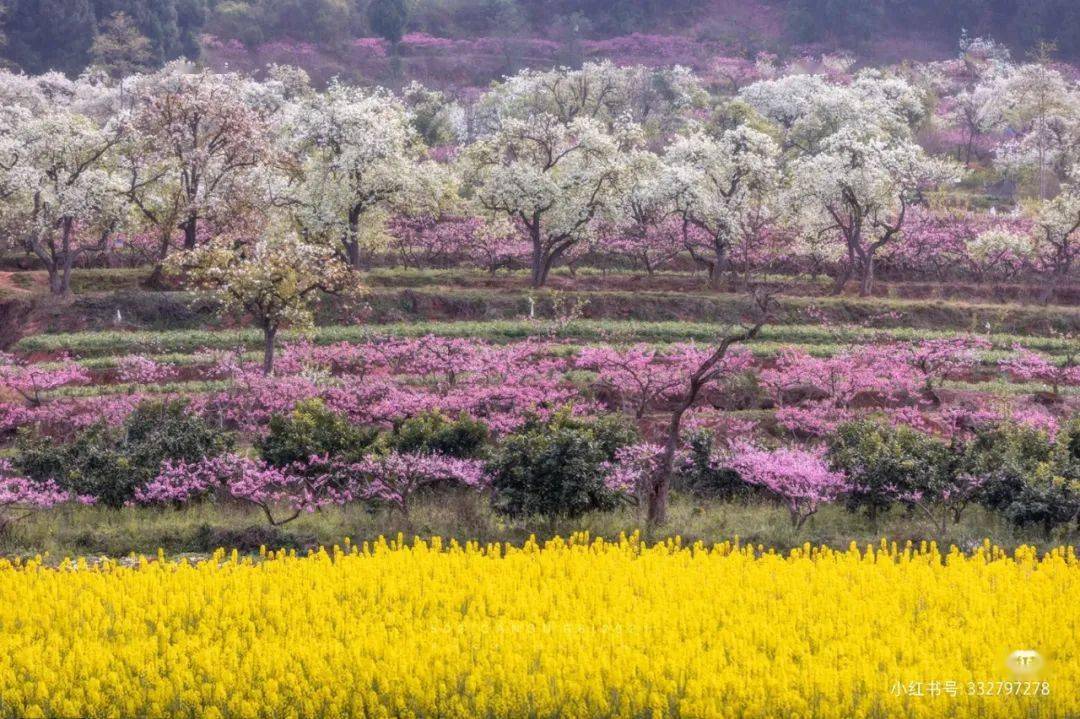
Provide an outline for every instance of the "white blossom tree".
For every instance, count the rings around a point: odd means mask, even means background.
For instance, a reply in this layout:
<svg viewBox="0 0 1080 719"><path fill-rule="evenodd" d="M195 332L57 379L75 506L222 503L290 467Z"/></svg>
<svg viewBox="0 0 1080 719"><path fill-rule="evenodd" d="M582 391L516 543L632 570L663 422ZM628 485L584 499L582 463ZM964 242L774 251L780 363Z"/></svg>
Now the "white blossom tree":
<svg viewBox="0 0 1080 719"><path fill-rule="evenodd" d="M592 239L594 232L594 220L611 200L624 167L624 152L636 145L638 138L637 126L620 126L610 133L597 121L580 117L567 123L550 114L539 114L524 120L512 118L502 121L497 130L469 147L464 159L471 192L480 206L489 213L520 221L527 233L532 247L532 283L535 288L545 286L551 268L574 248Z"/></svg>
<svg viewBox="0 0 1080 719"><path fill-rule="evenodd" d="M837 277L836 291L840 291L852 274L859 273L861 295L872 293L875 256L882 247L901 238L909 209L921 199L923 191L942 182L955 179L956 173L948 162L929 157L917 144L908 140L891 141L886 137L855 127L847 127L826 139L818 153L798 158L792 164L788 205L794 210L796 224L805 235L812 237L833 237L843 248L847 261Z"/></svg>
<svg viewBox="0 0 1080 719"><path fill-rule="evenodd" d="M185 249L194 249L203 231L220 231L243 221L250 209L261 201L260 173L273 164L270 126L265 113L249 103L249 80L234 74L217 74L207 71L193 72L181 63L173 63L155 74L133 79L128 90L132 131L123 153L127 182L126 195L144 226L158 236L158 261L165 259L178 233Z"/></svg>
<svg viewBox="0 0 1080 719"><path fill-rule="evenodd" d="M889 137L910 138L913 128L926 116L925 97L922 91L900 78L886 76L877 71L867 70L859 73L851 84L835 83L820 75L790 75L754 83L741 90L738 97L767 119L780 127L784 133L786 149L805 154L816 153L823 142L838 131L853 124Z"/></svg>
<svg viewBox="0 0 1080 719"><path fill-rule="evenodd" d="M1051 200L1044 201L1038 209L1035 228L1035 243L1036 253L1055 284L1064 281L1068 276L1080 254L1080 183L1073 181L1065 184L1060 194Z"/></svg>
<svg viewBox="0 0 1080 719"><path fill-rule="evenodd" d="M989 74L976 83L961 90L953 96L951 106L947 116L955 125L961 128L964 134L964 144L959 153L959 158L966 166L970 166L975 144L980 137L1005 127L1007 123L1004 105L1002 99L1007 90L1008 78L1004 69L999 73Z"/></svg>
<svg viewBox="0 0 1080 719"><path fill-rule="evenodd" d="M194 249L174 254L168 260L170 269L182 275L195 286L213 292L227 308L248 315L263 333L263 370L267 375L273 372L276 336L283 326L309 328L314 322L314 306L321 294L340 294L355 289L355 276L336 260L332 248L302 241L294 232L272 227L268 232L252 240L236 241L226 236L219 237Z"/></svg>
<svg viewBox="0 0 1080 719"><path fill-rule="evenodd" d="M288 158L287 180L274 190L275 202L289 210L305 238L339 248L349 267L359 268L364 244L381 230L385 219L393 212L435 212L450 183L443 169L425 159L425 150L412 126L410 116L400 101L384 90L371 92L334 82L324 93L307 96L285 109L280 141Z"/></svg>
<svg viewBox="0 0 1080 719"><path fill-rule="evenodd" d="M711 286L718 287L728 263L729 251L735 242L754 241L774 217L777 192L780 186L779 147L768 135L744 126L725 131L718 139L699 131L677 139L666 149L663 187L669 194L673 210L683 221L687 249L695 260L708 269ZM692 238L691 231L705 240L700 242Z"/></svg>
<svg viewBox="0 0 1080 719"><path fill-rule="evenodd" d="M1018 136L1000 148L996 160L1003 169L1033 173L1038 199L1046 199L1053 194L1055 180L1060 180L1080 159L1080 92L1075 82L1068 80L1045 60L1018 66L997 88L997 96L1004 118Z"/></svg>
<svg viewBox="0 0 1080 719"><path fill-rule="evenodd" d="M627 121L658 131L670 130L681 124L687 111L705 105L708 97L695 74L685 67L651 68L639 65L619 66L606 61L585 63L580 69L557 68L545 71L525 70L498 83L486 94L477 107L478 123L482 130L492 131L507 119L527 120L536 115L551 115L564 125L581 118L592 120L610 130Z"/></svg>
<svg viewBox="0 0 1080 719"><path fill-rule="evenodd" d="M104 249L111 235L122 221L125 208L120 196L121 182L116 169L114 151L123 136L123 126L113 120L103 127L88 117L56 106L34 117L24 110L5 112L0 139L0 197L6 229L42 262L48 274L50 291L60 296L69 292L71 273L76 261L85 253Z"/></svg>

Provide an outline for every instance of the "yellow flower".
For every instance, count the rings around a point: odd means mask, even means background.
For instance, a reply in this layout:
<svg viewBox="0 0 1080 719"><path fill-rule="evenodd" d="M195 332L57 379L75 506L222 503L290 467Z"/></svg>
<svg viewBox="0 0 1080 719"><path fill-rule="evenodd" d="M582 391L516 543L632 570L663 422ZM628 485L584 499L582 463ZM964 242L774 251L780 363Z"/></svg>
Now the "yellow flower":
<svg viewBox="0 0 1080 719"><path fill-rule="evenodd" d="M1073 549L1005 551L986 542L969 555L930 544L881 544L839 551L806 545L786 553L729 542L710 548L675 540L648 547L635 536L609 542L582 536L516 547L436 540L406 544L402 537L310 553L263 551L256 559L221 550L202 563L142 561L133 566L75 561L50 569L39 560L0 563L0 717L198 716L203 717L576 717L1049 717L1080 716L1080 567ZM1038 652L1040 674L1018 677L1006 659L1017 650Z"/></svg>

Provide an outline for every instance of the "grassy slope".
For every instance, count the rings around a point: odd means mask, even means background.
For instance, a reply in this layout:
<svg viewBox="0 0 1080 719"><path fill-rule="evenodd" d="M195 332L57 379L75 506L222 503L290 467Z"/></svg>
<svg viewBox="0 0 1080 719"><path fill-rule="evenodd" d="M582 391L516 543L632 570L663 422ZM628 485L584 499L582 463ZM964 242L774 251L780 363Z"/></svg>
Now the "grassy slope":
<svg viewBox="0 0 1080 719"><path fill-rule="evenodd" d="M369 274L366 324L342 325L328 312L311 336L315 342L358 341L373 335L477 337L497 343L555 331L551 320L524 320L531 308L542 318L556 314L555 305L584 307L585 317L557 330L567 352L587 343L708 341L745 306L741 295L709 292L693 287L663 289L689 279L674 272L651 288L626 289L627 274L610 277L585 271L572 281L579 290L529 291L518 276L496 280L476 272L379 270ZM421 501L409 519L352 506L307 516L281 529L268 529L261 515L240 507L206 505L184 510L66 508L28 518L16 531L0 538L0 553L125 554L132 551L207 552L220 545L254 549L260 545L301 547L339 541L345 534L359 540L386 533L429 534L486 541L521 541L533 532L545 536L585 529L610 537L641 524L633 507L553 524L507 522L493 515L484 498L445 496ZM791 344L820 355L889 335L898 339L948 336L991 326L995 348L983 358L992 363L1016 342L1060 357L1069 343L1051 330L1080 328L1080 307L929 299L831 297L811 294L778 298L781 323L768 326L751 349L764 356ZM123 302L125 319L143 327L158 326L162 330L113 330L28 335L14 347L17 352L40 358L70 351L95 370L108 370L125 353L146 353L177 364L195 364L197 349L246 347L254 358L260 335L252 330L204 329L214 316L206 306L182 316L169 313L198 299L185 293L149 292L140 288L145 270L84 270L76 273L76 299L49 309L55 318L84 311L106 322ZM783 510L763 504L723 504L684 497L675 499L668 531L689 540L715 541L738 536L750 542L787 547L809 542L846 546L849 542L870 543L885 537L899 541L932 537L931 529L918 518L895 512L877 527L836 507L826 507L800 532L793 531ZM976 508L939 540L968 547L988 536L1007 546L1043 540L1033 531L1018 530ZM1038 387L997 381L977 384L949 383L949 389L1007 394L1035 391ZM184 392L210 389L222 383L193 381L163 386L160 390ZM65 389L62 393L83 395L135 389L122 385ZM1052 538L1057 542L1075 542L1079 538L1074 527ZM14 287L33 286L33 278L14 275ZM826 327L816 323L821 314L845 326ZM127 307L143 307L142 314L128 315ZM572 283L561 274L555 284Z"/></svg>
<svg viewBox="0 0 1080 719"><path fill-rule="evenodd" d="M550 321L508 320L443 322L406 322L377 325L323 326L308 333L282 332L283 341L294 341L304 336L321 345L345 341L356 342L382 336L415 337L431 334L447 337L466 337L497 342L518 340L557 331L556 338L584 342L641 342L664 343L713 340L727 325L722 323L669 321L596 320L576 320L564 327L555 327ZM103 331L35 335L21 339L13 349L24 354L66 352L85 358L97 358L135 353L158 354L189 354L204 348L214 349L253 348L260 346L261 334L253 329L227 330ZM811 324L773 324L764 327L754 346L773 348L786 345L818 346L827 352L851 343L863 343L888 339L905 340L950 337L965 333L961 330L920 330L904 327L877 329L854 327L827 327ZM1076 341L1060 337L996 333L989 336L996 350L1007 351L1015 344L1052 354L1062 354Z"/></svg>
<svg viewBox="0 0 1080 719"><path fill-rule="evenodd" d="M259 546L299 548L338 543L346 536L357 542L400 533L405 537L434 535L461 540L520 543L533 534L543 538L584 530L613 539L623 532L629 534L640 527L639 515L633 507L548 524L508 522L493 514L484 499L473 495L443 494L418 500L407 519L399 514L372 513L360 507L330 508L275 529L268 526L258 510L237 506L204 504L181 511L139 508L116 511L91 507L68 507L29 517L16 532L0 538L0 555L28 555L50 552L52 562L74 554L120 556L163 549L169 553L208 553L221 546L256 552ZM653 540L678 534L685 541L719 542L737 537L743 542L787 549L807 542L845 548L853 541L860 545L875 544L883 538L897 542L929 540L971 548L989 536L1001 546L1014 547L1023 544L1045 545L1080 542L1080 535L1074 527L1045 539L1035 530L1018 530L976 507L968 510L959 525L950 526L946 534L938 537L923 520L896 509L875 525L860 515L853 515L838 507L825 507L799 531L793 530L785 510L772 505L753 503L723 503L677 496L672 503L669 526L651 536Z"/></svg>

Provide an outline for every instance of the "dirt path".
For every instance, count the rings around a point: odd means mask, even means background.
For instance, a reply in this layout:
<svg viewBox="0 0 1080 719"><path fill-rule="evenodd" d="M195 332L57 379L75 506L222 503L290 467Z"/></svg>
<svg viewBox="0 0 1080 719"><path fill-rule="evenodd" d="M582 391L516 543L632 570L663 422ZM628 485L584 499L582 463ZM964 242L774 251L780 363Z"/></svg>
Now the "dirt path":
<svg viewBox="0 0 1080 719"><path fill-rule="evenodd" d="M23 297L47 291L48 287L47 274L41 271L0 271L0 297Z"/></svg>

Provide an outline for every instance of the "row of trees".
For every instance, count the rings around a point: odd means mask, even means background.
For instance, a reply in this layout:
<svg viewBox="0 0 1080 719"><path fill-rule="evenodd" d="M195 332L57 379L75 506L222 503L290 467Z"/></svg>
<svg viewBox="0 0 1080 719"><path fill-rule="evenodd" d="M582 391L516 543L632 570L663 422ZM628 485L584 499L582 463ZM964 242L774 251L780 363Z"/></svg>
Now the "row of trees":
<svg viewBox="0 0 1080 719"><path fill-rule="evenodd" d="M296 68L274 68L265 81L171 65L160 72L113 81L96 74L69 81L59 75L0 75L0 201L5 234L41 259L55 294L65 294L79 256L124 244L158 266L176 268L254 318L265 332L267 368L273 363L274 337L282 324L310 322L310 306L319 293L348 291L358 283L345 269L361 269L392 217L475 217L486 233L529 246L533 286L544 286L552 268L601 241L673 239L719 284L737 247L745 259L753 248L782 240L789 253L826 258L836 266L836 290L855 275L864 294L872 291L877 257L903 237L933 190L960 177L960 165L928 154L915 140L915 131L927 118L927 93L911 81L869 70L837 82L818 75L784 75L746 85L734 97L710 98L689 71L619 68L605 62L574 71L523 72L467 104L413 85L402 96L335 83L318 93ZM1080 133L1080 104L1067 100L1040 112L1042 93L1024 93L1039 78L1074 98L1080 93L1051 67L1003 65L985 77L1010 95L1008 117L1029 118L1001 154L1002 162L1060 178L1060 194L1041 201L1034 210L1030 236L1058 280L1066 278L1080 249L1080 190L1069 159Z"/></svg>
<svg viewBox="0 0 1080 719"><path fill-rule="evenodd" d="M588 511L609 510L625 502L648 504L650 521L658 522L650 499L656 475L665 472L684 493L724 500L769 499L784 506L798 529L824 505L838 502L875 522L896 505L929 521L940 537L972 506L980 504L1020 527L1035 525L1049 538L1056 527L1077 521L1080 510L1080 428L1075 421L1053 432L997 422L948 439L871 419L844 423L820 445L798 447L731 439L717 447L709 432L693 432L670 458L665 447L643 442L637 427L614 414L585 419L562 409L546 419L534 417L496 441L485 424L462 415L453 420L438 412L420 413L385 430L355 424L318 401L308 400L288 412L273 415L254 447L257 457L234 453L235 439L189 411L186 402L143 401L118 428L98 422L64 444L28 434L20 435L12 460L0 461L0 530L28 513L72 499L118 508L132 504L178 506L214 498L256 506L274 526L327 506L364 503L407 514L418 495L434 488L461 487L490 494L493 509L512 518L577 519Z"/></svg>
<svg viewBox="0 0 1080 719"><path fill-rule="evenodd" d="M732 97L710 98L689 71L618 68L605 62L574 71L524 72L507 79L477 100L465 104L413 85L402 96L335 83L317 93L300 70L274 67L265 81L171 65L160 72L113 81L96 74L71 82L59 76L0 75L5 110L0 122L0 185L7 231L42 258L55 293L67 292L71 268L81 253L137 238L158 263L178 244L189 250L205 240L257 236L272 219L308 242L336 248L350 267L357 268L391 216L478 215L508 235L520 234L531 245L533 285L543 286L552 267L600 237L648 237L673 224L684 249L719 282L732 250L787 236L794 252L838 262L837 288L854 275L870 293L879 251L903 237L916 206L927 204L930 192L961 177L958 165L927 154L914 135L927 120L928 92L913 81L868 70L836 83L818 75L788 75L754 82ZM1036 172L1043 204L1036 209L1035 240L1046 246L1059 276L1069 273L1077 249L1080 196L1073 169L1080 130L1080 92L1054 69L1038 64L987 71L972 93L1007 108L993 111L1018 137L999 153L1003 166Z"/></svg>

